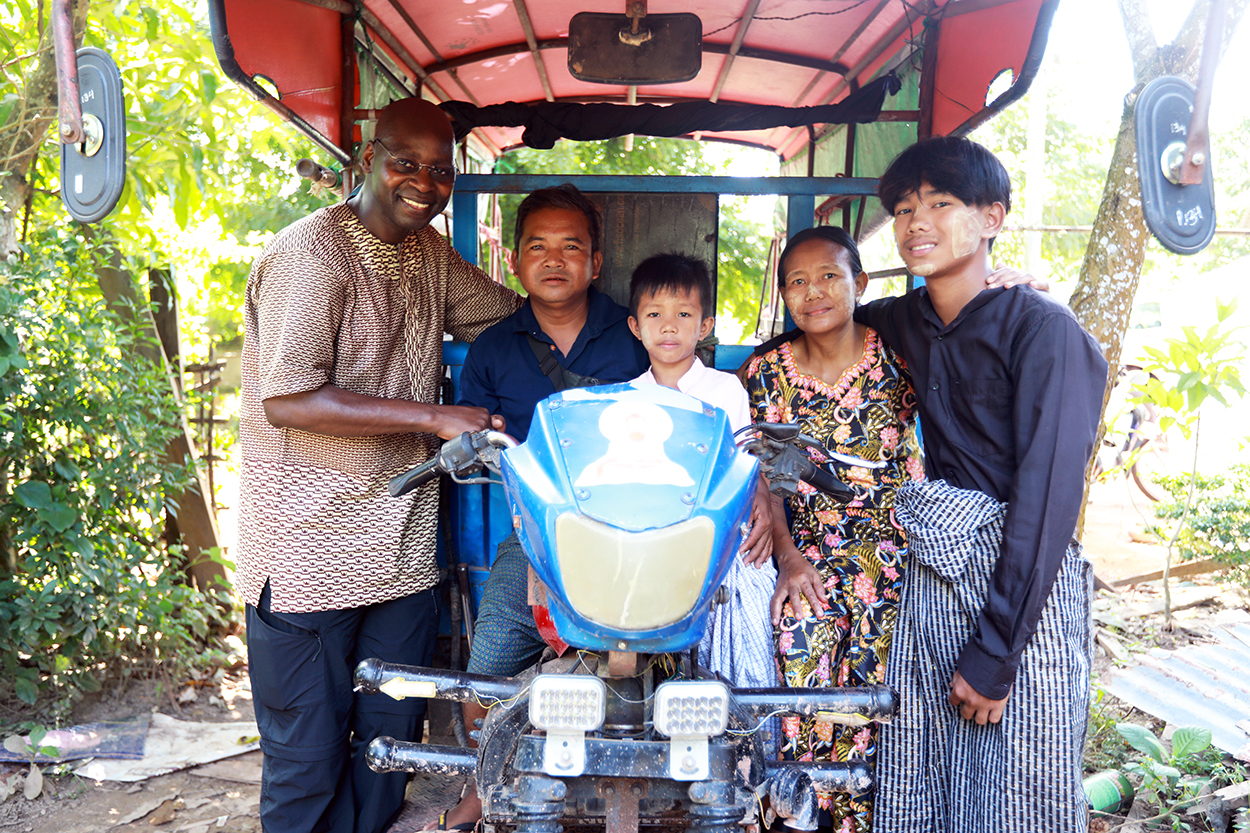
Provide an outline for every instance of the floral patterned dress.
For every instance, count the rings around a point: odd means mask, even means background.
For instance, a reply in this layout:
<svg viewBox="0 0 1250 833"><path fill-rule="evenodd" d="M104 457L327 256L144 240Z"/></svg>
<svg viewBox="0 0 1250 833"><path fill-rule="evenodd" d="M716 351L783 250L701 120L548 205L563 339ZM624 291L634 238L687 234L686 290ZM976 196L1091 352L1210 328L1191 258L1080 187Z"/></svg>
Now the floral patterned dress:
<svg viewBox="0 0 1250 833"><path fill-rule="evenodd" d="M777 633L781 677L792 687L853 686L882 683L906 558L906 543L892 513L896 487L909 480L923 478L923 467L915 433L915 396L905 364L868 329L861 358L833 385L798 372L789 343L751 361L747 384L753 422L799 423L805 433L836 452L889 463L883 469L828 467L855 490L856 498L845 504L800 483L800 492L790 499L791 530L796 548L817 568L829 596L830 609L816 615L804 600L797 611L787 601ZM876 761L876 726L848 727L790 715L783 719L782 757L795 760ZM834 833L863 833L871 829L872 796L853 798L841 793L819 795L820 807L831 814ZM826 462L818 452L810 452L817 463Z"/></svg>

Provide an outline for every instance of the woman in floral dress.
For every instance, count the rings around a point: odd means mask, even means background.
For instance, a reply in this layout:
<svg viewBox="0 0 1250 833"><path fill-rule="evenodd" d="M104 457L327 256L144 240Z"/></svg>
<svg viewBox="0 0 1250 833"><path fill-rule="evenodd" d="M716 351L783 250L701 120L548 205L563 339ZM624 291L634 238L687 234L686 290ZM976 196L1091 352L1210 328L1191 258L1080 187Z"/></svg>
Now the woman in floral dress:
<svg viewBox="0 0 1250 833"><path fill-rule="evenodd" d="M785 305L802 334L749 362L746 379L753 422L796 423L828 449L888 464L882 468L831 466L832 471L855 490L855 499L843 503L803 485L789 501L789 527L780 500L774 503L774 552L780 572L772 606L782 677L792 687L855 686L882 683L906 559L906 543L892 517L894 490L906 480L924 477L914 429L915 396L904 364L881 342L875 331L853 322L852 312L867 283L853 238L837 227L816 227L794 235L780 258L779 275ZM782 757L800 760L876 760L876 727L849 727L790 715L783 719ZM830 825L835 833L863 833L871 828L872 796L854 798L840 794L820 794L821 826Z"/></svg>

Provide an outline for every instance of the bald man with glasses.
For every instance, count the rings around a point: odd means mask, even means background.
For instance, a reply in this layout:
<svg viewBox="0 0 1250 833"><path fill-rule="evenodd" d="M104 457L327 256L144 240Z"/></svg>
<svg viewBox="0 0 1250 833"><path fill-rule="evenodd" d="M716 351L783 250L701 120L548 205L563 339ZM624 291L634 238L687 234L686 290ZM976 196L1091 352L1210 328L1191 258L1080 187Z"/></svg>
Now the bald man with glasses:
<svg viewBox="0 0 1250 833"><path fill-rule="evenodd" d="M259 814L266 833L382 833L402 808L407 775L373 773L363 759L368 742L378 735L420 740L425 701L359 697L352 692L352 669L366 656L409 665L430 665L437 629L435 538L439 487L435 482L401 499L388 496L389 478L431 457L443 439L493 426L486 409L438 404L444 332L467 342L520 306L517 296L462 259L429 225L447 206L456 175L453 130L444 112L428 101L407 98L381 110L374 139L363 148L364 185L349 201L322 209L278 233L255 264L247 284L240 430L243 454L235 587L246 606L251 681L264 761Z"/></svg>

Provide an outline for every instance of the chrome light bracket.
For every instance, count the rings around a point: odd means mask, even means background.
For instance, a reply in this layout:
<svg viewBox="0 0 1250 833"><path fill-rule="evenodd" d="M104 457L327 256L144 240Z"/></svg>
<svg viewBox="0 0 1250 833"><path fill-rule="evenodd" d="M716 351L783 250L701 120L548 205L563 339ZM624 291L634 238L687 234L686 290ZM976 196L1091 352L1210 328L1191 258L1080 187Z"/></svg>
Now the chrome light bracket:
<svg viewBox="0 0 1250 833"><path fill-rule="evenodd" d="M545 674L537 676L530 688L529 715L531 724L547 733L543 748L543 771L551 776L568 777L581 775L585 771L586 748L586 733L602 726L605 714L606 687L600 678L586 675Z"/></svg>
<svg viewBox="0 0 1250 833"><path fill-rule="evenodd" d="M585 771L586 753L586 740L584 732L561 731L549 731L544 744L543 763L543 771L548 775L560 777L580 776Z"/></svg>
<svg viewBox="0 0 1250 833"><path fill-rule="evenodd" d="M705 780L710 777L709 748L709 738L705 736L671 737L669 752L669 776L676 781L696 781Z"/></svg>

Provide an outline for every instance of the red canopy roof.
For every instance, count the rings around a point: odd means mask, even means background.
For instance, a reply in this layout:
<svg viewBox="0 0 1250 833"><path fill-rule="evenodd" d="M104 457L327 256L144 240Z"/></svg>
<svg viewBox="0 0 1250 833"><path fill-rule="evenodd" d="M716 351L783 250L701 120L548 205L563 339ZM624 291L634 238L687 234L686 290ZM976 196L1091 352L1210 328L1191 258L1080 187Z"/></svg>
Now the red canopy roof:
<svg viewBox="0 0 1250 833"><path fill-rule="evenodd" d="M279 100L270 104L343 158L359 136L356 111L375 104L359 102L360 73L390 73L411 92L419 88L436 101L455 99L485 105L503 102L627 102L629 87L577 81L567 69L569 21L576 12L624 13L624 0L362 0L211 0L213 27L218 53L227 74L260 92L251 79L268 79ZM919 74L920 108L884 118L917 122L919 136L965 132L1025 91L1040 61L1056 0L650 0L649 13L692 12L703 21L703 59L701 72L690 82L636 87L634 101L660 104L686 100L805 106L836 102L888 69L914 67ZM806 128L779 128L703 135L765 147L788 159L808 142ZM520 128L479 127L471 142L488 159L520 144ZM1011 71L1016 83L986 109L987 87L1003 70ZM379 59L354 61L361 51ZM898 108L887 99L886 111Z"/></svg>

